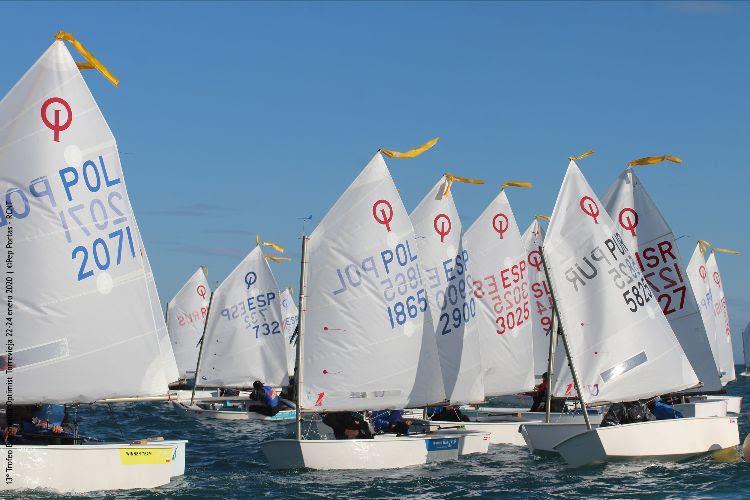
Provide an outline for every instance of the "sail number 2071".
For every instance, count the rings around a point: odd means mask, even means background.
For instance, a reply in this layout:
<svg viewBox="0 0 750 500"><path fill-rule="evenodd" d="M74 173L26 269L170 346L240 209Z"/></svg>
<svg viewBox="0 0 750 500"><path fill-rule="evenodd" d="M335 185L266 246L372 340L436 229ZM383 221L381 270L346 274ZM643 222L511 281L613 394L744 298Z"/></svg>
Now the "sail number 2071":
<svg viewBox="0 0 750 500"><path fill-rule="evenodd" d="M126 226L109 233L107 239L100 237L93 240L91 247L80 245L73 248L71 258L75 261L80 259L80 264L77 276L79 282L94 275L94 267L102 271L109 269L113 262L117 265L122 263L123 252L129 253L131 257L135 257L135 247L130 227Z"/></svg>

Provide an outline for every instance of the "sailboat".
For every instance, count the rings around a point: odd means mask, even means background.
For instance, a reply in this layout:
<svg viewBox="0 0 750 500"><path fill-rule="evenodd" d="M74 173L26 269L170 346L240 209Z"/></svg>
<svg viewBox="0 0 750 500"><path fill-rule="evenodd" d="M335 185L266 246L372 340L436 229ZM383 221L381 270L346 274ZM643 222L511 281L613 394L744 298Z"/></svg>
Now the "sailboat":
<svg viewBox="0 0 750 500"><path fill-rule="evenodd" d="M575 163L571 160L557 199L543 249L543 257L552 287L556 316L560 322L562 337L569 363L555 380L554 393L560 397L574 391L581 404L612 403L650 398L695 387L699 381L625 240ZM609 460L642 457L682 457L735 446L739 443L737 419L732 417L708 417L650 421L641 423L594 428L587 423L588 430L560 442L554 449L573 467Z"/></svg>
<svg viewBox="0 0 750 500"><path fill-rule="evenodd" d="M735 379L733 352L728 320L728 316L724 317L726 313L726 303L722 304L723 291L720 286L722 282L713 254L706 260L705 255L711 247L710 243L704 240L699 240L687 268L688 277L694 291L704 325L710 340L715 365L721 380L722 388L731 381ZM704 398L705 403L719 404L724 403L728 413L741 414L742 397L713 394ZM733 252L720 247L720 251Z"/></svg>
<svg viewBox="0 0 750 500"><path fill-rule="evenodd" d="M430 321L437 344L445 396L450 404L457 405L483 402L484 390L480 360L479 332L476 317L477 308L476 301L471 295L470 258L462 243L462 230L461 223L451 192L452 182L475 181L445 173L410 214L416 238L422 277L427 297Z"/></svg>
<svg viewBox="0 0 750 500"><path fill-rule="evenodd" d="M736 380L733 345L726 297L723 286L723 282L716 258L716 252L737 254L737 252L712 246L712 251L706 262L706 268L709 278L709 284L714 300L713 304L714 320L717 326L716 333L721 358L722 374L721 380L724 386L730 382ZM728 413L741 414L742 396L717 396L716 398L726 401Z"/></svg>
<svg viewBox="0 0 750 500"><path fill-rule="evenodd" d="M168 353L160 344L166 331L153 278L127 192L115 139L78 68L96 68L116 85L115 77L69 33L59 32L55 41L0 102L0 182L9 189L3 203L2 233L6 233L8 266L4 268L6 288L3 309L12 314L12 328L0 353L3 400L18 405L91 403L108 398L144 398L167 395L172 369ZM169 483L173 476L184 474L185 441L89 444L74 431L65 437L82 445L12 445L12 470L6 469L5 490L40 488L66 493L156 487ZM69 41L87 60L76 64L63 40Z"/></svg>
<svg viewBox="0 0 750 500"><path fill-rule="evenodd" d="M701 386L681 392L682 395L722 391L722 385L715 364L709 339L672 230L634 171L634 166L646 163L652 165L663 157L647 157L635 161L620 174L602 201L605 209L620 228L620 233L629 248L633 250L639 267L654 294L699 380ZM705 404L692 402L675 405L675 409L687 416L721 416L726 414L726 406L718 404ZM672 155L664 158L677 163L682 161Z"/></svg>
<svg viewBox="0 0 750 500"><path fill-rule="evenodd" d="M427 277L422 274L419 248L411 221L392 179L384 158L379 150L328 212L309 237L303 235L300 283L296 386L297 408L296 438L267 441L260 447L272 468L351 469L380 469L408 467L438 460L456 459L462 451L487 452L488 434L464 432L399 436L383 435L370 439L329 440L323 439L306 439L302 431L302 415L312 418L318 413L417 408L445 402L446 397L431 317L428 312ZM418 149L404 153L380 150L393 157L413 157L433 145L436 139Z"/></svg>
<svg viewBox="0 0 750 500"><path fill-rule="evenodd" d="M534 376L536 382L541 382L543 373L547 371L549 334L552 329L552 311L553 307L546 276L542 264L539 249L543 245L545 233L539 220L549 220L549 216L537 215L522 236L523 245L527 253L529 293L532 327L532 332L534 351Z"/></svg>
<svg viewBox="0 0 750 500"><path fill-rule="evenodd" d="M750 361L750 321L743 331L742 335L743 345L743 351L744 363L745 367L743 371L739 375L746 377L750 377L750 367L749 369Z"/></svg>
<svg viewBox="0 0 750 500"><path fill-rule="evenodd" d="M260 244L247 255L210 296L204 333L196 365L196 379L194 391L200 387L234 388L238 389L252 387L255 380L272 387L281 387L287 384L288 378L286 339L282 330L282 316L280 304L280 291L266 257ZM294 418L293 404L274 415L265 415L251 410L253 405L260 402L245 401L236 398L218 404L210 402L197 403L191 399L190 403L173 402L176 407L195 417L228 420L281 420Z"/></svg>
<svg viewBox="0 0 750 500"><path fill-rule="evenodd" d="M464 248L469 256L469 268L472 278L471 293L476 301L479 323L484 387L487 398L531 391L535 384L534 348L532 335L531 294L528 281L529 257L524 246L506 191L507 186L530 188L530 183L513 181L503 184L499 193L464 234ZM497 444L525 445L522 437L518 427L525 422L542 418L545 414L513 409L481 407L472 415L477 424L466 425L469 429L492 430L491 442ZM575 416L556 414L556 419L566 420Z"/></svg>
<svg viewBox="0 0 750 500"><path fill-rule="evenodd" d="M197 363L199 343L202 337L207 314L208 305L211 292L207 277L207 268L200 266L167 304L166 320L173 350L178 367L180 380L186 383L195 379L195 367Z"/></svg>

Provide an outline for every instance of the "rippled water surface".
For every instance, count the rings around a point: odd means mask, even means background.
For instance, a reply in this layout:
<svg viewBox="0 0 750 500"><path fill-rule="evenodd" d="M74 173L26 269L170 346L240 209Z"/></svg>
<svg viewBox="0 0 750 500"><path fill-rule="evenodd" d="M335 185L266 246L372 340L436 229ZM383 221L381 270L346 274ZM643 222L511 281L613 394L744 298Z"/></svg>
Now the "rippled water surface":
<svg viewBox="0 0 750 500"><path fill-rule="evenodd" d="M131 498L193 498L320 497L428 497L433 498L470 496L531 498L562 497L701 497L750 498L750 463L721 463L705 457L678 462L645 462L608 464L571 471L566 469L560 459L534 457L524 448L491 446L489 454L459 460L394 471L341 471L325 472L305 471L281 472L268 469L258 443L285 434L285 423L199 421L179 413L163 402L81 408L79 415L82 433L110 439L150 437L160 435L170 439L188 439L186 475L157 490L141 490L119 495ZM743 415L740 419L740 433L743 440L749 429L747 415L750 410L750 380L741 378L727 387L730 394L744 396Z"/></svg>

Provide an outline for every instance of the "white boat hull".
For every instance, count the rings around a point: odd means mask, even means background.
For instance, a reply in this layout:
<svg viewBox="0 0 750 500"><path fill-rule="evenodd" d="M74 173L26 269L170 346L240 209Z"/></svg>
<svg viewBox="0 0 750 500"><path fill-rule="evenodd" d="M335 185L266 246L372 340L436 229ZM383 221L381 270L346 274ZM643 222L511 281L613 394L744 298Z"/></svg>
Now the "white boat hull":
<svg viewBox="0 0 750 500"><path fill-rule="evenodd" d="M429 421L430 431L439 432L441 429L446 430L461 428L470 431L476 431L488 434L488 444L504 444L509 445L524 446L525 443L519 431L520 422L457 422Z"/></svg>
<svg viewBox="0 0 750 500"><path fill-rule="evenodd" d="M438 430L427 435L420 436L432 438L437 437L448 437L446 438L460 437L459 446L459 456L478 454L487 454L491 440L491 433L485 430L464 428L466 429L452 429Z"/></svg>
<svg viewBox="0 0 750 500"><path fill-rule="evenodd" d="M718 400L725 401L727 405L727 413L732 414L738 415L742 413L742 402L743 398L739 396L725 396L714 395L706 397L706 401L713 401Z"/></svg>
<svg viewBox="0 0 750 500"><path fill-rule="evenodd" d="M261 448L271 467L275 469L297 469L304 468L321 470L368 469L394 469L421 465L432 462L457 459L466 439L466 435L450 434L434 436L379 436L375 439L333 440L307 440L285 439L263 442ZM469 442L468 447L475 446Z"/></svg>
<svg viewBox="0 0 750 500"><path fill-rule="evenodd" d="M557 453L554 447L569 438L587 431L586 423L582 422L554 423L533 422L525 423L520 426L520 435L522 440L532 453ZM598 427L599 422L592 422L592 427Z"/></svg>
<svg viewBox="0 0 750 500"><path fill-rule="evenodd" d="M165 445L173 446L172 467L171 477L178 477L184 475L185 471L186 453L186 446L188 442L187 440L166 440L162 441L149 441L150 444Z"/></svg>
<svg viewBox="0 0 750 500"><path fill-rule="evenodd" d="M275 416L267 416L256 412L219 409L206 409L196 405L191 405L184 403L173 402L173 406L193 417L203 419L230 420L246 420L279 421L295 420L295 410L285 410L279 411Z"/></svg>
<svg viewBox="0 0 750 500"><path fill-rule="evenodd" d="M729 416L725 417L691 418L661 420L598 428L574 436L558 444L555 448L572 468L612 460L621 460L645 458L677 459L737 446L739 441L738 418Z"/></svg>
<svg viewBox="0 0 750 500"><path fill-rule="evenodd" d="M690 418L697 417L710 417L714 416L721 417L727 415L727 402L724 400L699 400L689 403L681 403L673 405L674 409L680 411L684 417Z"/></svg>
<svg viewBox="0 0 750 500"><path fill-rule="evenodd" d="M523 422L544 421L546 418L546 412L531 412L526 409L510 408L497 408L488 407L475 410L462 410L462 412L473 421L478 422L514 421ZM579 412L551 412L551 422L574 422L583 421L583 415ZM589 410L589 417L592 422L600 422L603 417L602 412Z"/></svg>
<svg viewBox="0 0 750 500"><path fill-rule="evenodd" d="M4 484L4 490L44 489L62 493L83 493L97 491L153 488L167 484L173 476L184 473L184 441L141 444L127 444L41 445L37 446L15 445L6 449L12 456L12 470L8 471L12 482ZM182 458L178 457L182 448Z"/></svg>

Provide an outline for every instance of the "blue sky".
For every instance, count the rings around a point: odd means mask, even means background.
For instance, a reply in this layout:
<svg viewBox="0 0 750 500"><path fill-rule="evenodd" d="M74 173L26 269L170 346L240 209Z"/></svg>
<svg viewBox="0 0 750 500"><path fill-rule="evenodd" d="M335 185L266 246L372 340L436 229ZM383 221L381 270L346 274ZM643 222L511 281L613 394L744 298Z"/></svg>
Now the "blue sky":
<svg viewBox="0 0 750 500"><path fill-rule="evenodd" d="M736 335L750 319L750 235L747 229L749 70L747 63L750 5L735 3L302 3L40 3L0 3L0 41L3 63L0 94L4 94L50 44L59 28L72 32L123 81L117 90L92 71L86 77L118 141L129 190L155 273L162 301L166 303L198 265L208 265L211 283L221 280L253 246L256 234L289 247L289 256L299 259L300 218L311 214L317 222L378 148L409 148L439 134L441 141L435 149L416 160L389 163L407 208L411 210L444 171L485 179L485 186L458 185L452 189L465 226L471 223L505 180L530 180L535 188L509 192L519 225L526 227L535 213L550 213L570 155L594 148L597 154L581 162L582 169L601 197L629 159L666 152L684 158L682 167L646 167L637 172L679 236L683 255L688 258L698 237L748 253L745 257L719 256ZM298 285L296 264L274 265L280 285Z"/></svg>

